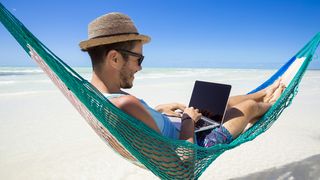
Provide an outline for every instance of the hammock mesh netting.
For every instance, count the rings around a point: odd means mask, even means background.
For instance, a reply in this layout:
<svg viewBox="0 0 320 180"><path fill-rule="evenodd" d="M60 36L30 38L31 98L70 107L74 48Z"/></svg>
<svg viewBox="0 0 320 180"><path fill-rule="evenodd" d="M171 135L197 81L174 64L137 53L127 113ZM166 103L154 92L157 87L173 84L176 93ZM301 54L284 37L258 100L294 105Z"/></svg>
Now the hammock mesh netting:
<svg viewBox="0 0 320 180"><path fill-rule="evenodd" d="M268 86L285 73L295 61L303 59L301 65L282 95L263 117L249 129L243 133L229 144L220 144L209 148L205 148L182 140L174 140L164 137L148 127L140 121L125 113L116 107L102 95L99 91L52 52L43 44L17 19L0 3L0 19L2 23L24 49L38 64L52 80L101 138L112 148L124 158L141 167L148 169L161 179L197 179L214 160L224 152L241 144L252 140L265 131L276 121L284 109L289 106L292 100L298 91L298 86L307 68L320 41L320 32L273 75L261 85L249 93L258 91Z"/></svg>

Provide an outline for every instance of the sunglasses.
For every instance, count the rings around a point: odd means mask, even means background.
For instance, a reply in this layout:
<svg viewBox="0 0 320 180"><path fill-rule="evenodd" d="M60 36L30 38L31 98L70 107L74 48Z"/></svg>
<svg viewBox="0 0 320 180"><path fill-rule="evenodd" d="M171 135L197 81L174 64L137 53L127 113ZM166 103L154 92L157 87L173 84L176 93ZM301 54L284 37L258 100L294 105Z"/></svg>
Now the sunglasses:
<svg viewBox="0 0 320 180"><path fill-rule="evenodd" d="M133 56L138 57L138 64L140 67L144 59L144 56L141 54L140 54L130 51L122 49L116 49L114 50L119 51L127 54Z"/></svg>

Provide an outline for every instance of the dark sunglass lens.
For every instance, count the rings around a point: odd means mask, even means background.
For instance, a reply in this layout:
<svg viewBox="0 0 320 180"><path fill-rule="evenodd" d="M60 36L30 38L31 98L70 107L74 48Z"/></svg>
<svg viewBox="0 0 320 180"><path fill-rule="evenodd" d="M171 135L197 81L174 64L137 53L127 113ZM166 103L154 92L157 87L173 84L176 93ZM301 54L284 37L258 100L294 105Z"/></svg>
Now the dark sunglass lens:
<svg viewBox="0 0 320 180"><path fill-rule="evenodd" d="M133 56L138 57L138 64L140 67L144 59L144 56L140 54L126 50L121 49L117 49L117 51L120 51Z"/></svg>
<svg viewBox="0 0 320 180"><path fill-rule="evenodd" d="M139 66L141 66L142 63L144 59L143 55L142 57L139 58L138 61Z"/></svg>

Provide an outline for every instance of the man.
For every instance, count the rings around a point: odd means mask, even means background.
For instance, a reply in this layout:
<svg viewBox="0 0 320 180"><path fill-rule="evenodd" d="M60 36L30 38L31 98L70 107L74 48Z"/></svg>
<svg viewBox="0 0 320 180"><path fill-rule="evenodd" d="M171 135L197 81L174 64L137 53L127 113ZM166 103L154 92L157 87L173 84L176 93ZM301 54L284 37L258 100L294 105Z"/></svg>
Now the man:
<svg viewBox="0 0 320 180"><path fill-rule="evenodd" d="M139 34L137 29L129 17L120 13L110 13L97 18L89 24L88 31L89 39L80 43L81 50L88 52L92 62L93 72L91 83L100 91L117 107L141 121L154 130L168 138L186 140L192 143L194 142L194 123L200 119L201 115L198 110L191 107L186 107L181 104L175 103L160 105L154 109L149 106L142 100L140 100L122 90L133 87L134 76L138 71L142 70L143 52L143 44L148 43L151 39L147 36ZM241 133L249 123L253 123L267 111L282 92L284 87L278 81L269 88L250 95L231 97L229 101L224 124L205 135L204 142L199 142L204 146L208 147L220 143L229 143ZM170 120L166 115L181 116L181 127L179 132ZM183 112L181 115L176 113L176 109Z"/></svg>

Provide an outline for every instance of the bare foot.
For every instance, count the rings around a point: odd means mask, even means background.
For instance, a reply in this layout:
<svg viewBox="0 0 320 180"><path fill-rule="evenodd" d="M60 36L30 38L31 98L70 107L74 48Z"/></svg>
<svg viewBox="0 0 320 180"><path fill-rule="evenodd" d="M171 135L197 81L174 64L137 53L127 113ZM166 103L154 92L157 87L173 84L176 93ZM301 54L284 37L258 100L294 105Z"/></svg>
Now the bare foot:
<svg viewBox="0 0 320 180"><path fill-rule="evenodd" d="M273 96L274 92L278 89L280 84L281 78L278 79L271 85L266 88L265 92L265 96L263 98L263 102L270 102L270 100Z"/></svg>
<svg viewBox="0 0 320 180"><path fill-rule="evenodd" d="M279 87L275 90L272 97L269 101L269 103L274 104L278 99L281 95L285 89L286 88L285 84L281 83Z"/></svg>

